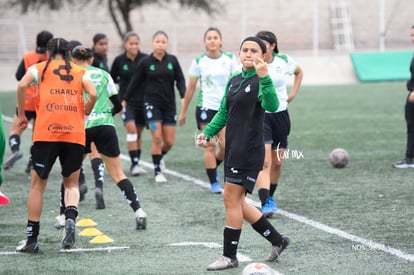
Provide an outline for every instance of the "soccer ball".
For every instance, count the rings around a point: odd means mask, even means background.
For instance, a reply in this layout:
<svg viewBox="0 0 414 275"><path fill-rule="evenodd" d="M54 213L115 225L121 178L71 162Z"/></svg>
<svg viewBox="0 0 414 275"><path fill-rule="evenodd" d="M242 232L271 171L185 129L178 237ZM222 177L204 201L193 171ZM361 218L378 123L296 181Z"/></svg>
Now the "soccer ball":
<svg viewBox="0 0 414 275"><path fill-rule="evenodd" d="M242 275L272 275L281 274L272 269L267 265L263 263L251 263L244 268L242 272Z"/></svg>
<svg viewBox="0 0 414 275"><path fill-rule="evenodd" d="M345 149L341 148L337 148L331 151L329 158L330 162L334 168L345 168L348 163L349 159L349 155L347 151Z"/></svg>

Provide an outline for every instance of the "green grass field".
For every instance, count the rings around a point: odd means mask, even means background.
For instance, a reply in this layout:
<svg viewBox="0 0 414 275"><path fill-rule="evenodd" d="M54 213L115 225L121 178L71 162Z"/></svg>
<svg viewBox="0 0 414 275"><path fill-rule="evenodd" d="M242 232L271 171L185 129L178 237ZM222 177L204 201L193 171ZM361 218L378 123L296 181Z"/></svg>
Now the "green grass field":
<svg viewBox="0 0 414 275"><path fill-rule="evenodd" d="M412 169L393 169L390 164L402 158L405 150L406 132L403 111L406 94L404 82L394 82L339 86L303 87L290 107L292 128L281 181L275 196L281 211L270 220L277 229L291 238L291 246L282 254L281 261L268 264L283 274L414 274L414 189ZM39 240L42 251L39 255L13 254L18 241L24 239L27 216L26 203L30 181L24 172L30 143L30 135L28 131L23 134L22 150L26 155L9 171L3 171L4 182L0 189L10 197L11 205L0 207L0 274L239 274L249 262L261 262L268 254L271 246L247 224L244 225L239 247L242 261L239 268L216 272L206 272L206 266L220 256L224 222L224 208L221 196L211 194L207 188L207 179L203 166L203 150L194 146L195 127L193 105L188 115L188 124L184 127L177 127L176 144L166 158L168 184L155 184L150 169L148 175L132 178L144 208L148 215L148 228L144 231L136 231L133 213L109 177L105 179L104 191L106 210L95 210L93 178L89 161L85 161L89 191L79 207L81 218L90 218L99 224L95 227L115 242L100 244L88 243L93 237L77 236L76 253L60 253L61 232L53 227L58 211L58 191L60 183L60 171L57 164L51 175L45 195ZM328 162L329 151L337 147L345 148L350 154L350 164L344 169L333 169ZM0 93L0 103L4 116L12 117L15 106L15 93ZM150 134L144 132L143 161L150 166ZM126 157L125 132L118 116L117 120L122 152ZM248 198L258 203L257 191ZM130 162L122 161L126 172ZM5 122L6 132L10 127L10 122Z"/></svg>

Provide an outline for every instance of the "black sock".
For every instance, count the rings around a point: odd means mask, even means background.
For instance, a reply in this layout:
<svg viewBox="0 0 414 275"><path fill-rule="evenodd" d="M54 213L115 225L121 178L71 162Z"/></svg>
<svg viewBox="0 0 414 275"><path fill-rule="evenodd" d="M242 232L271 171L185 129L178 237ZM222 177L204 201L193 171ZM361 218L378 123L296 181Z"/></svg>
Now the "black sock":
<svg viewBox="0 0 414 275"><path fill-rule="evenodd" d="M12 153L14 153L18 151L19 151L20 145L20 136L15 134L10 136L8 142L9 140L9 145L11 149Z"/></svg>
<svg viewBox="0 0 414 275"><path fill-rule="evenodd" d="M264 206L266 202L269 197L269 190L265 188L260 188L258 191L259 198L261 202L261 205Z"/></svg>
<svg viewBox="0 0 414 275"><path fill-rule="evenodd" d="M138 150L131 150L133 151L129 151L129 155L131 160L131 162L133 166L138 164L139 161Z"/></svg>
<svg viewBox="0 0 414 275"><path fill-rule="evenodd" d="M224 160L220 160L216 158L216 167L218 167L223 161Z"/></svg>
<svg viewBox="0 0 414 275"><path fill-rule="evenodd" d="M280 246L282 242L282 239L280 234L267 219L263 216L261 216L261 217L256 223L252 224L252 226L256 232L257 232L267 239L270 242L274 245Z"/></svg>
<svg viewBox="0 0 414 275"><path fill-rule="evenodd" d="M104 176L104 164L101 158L95 158L91 160L91 164L94 175L95 181L95 187L98 188L102 189L103 188Z"/></svg>
<svg viewBox="0 0 414 275"><path fill-rule="evenodd" d="M156 173L161 171L160 164L161 158L162 160L162 155L152 155L153 165L154 165L154 169L155 175Z"/></svg>
<svg viewBox="0 0 414 275"><path fill-rule="evenodd" d="M37 238L39 234L40 228L40 222L36 222L28 220L26 231L27 235L27 245L32 243L37 242Z"/></svg>
<svg viewBox="0 0 414 275"><path fill-rule="evenodd" d="M76 220L77 215L78 217L78 208L75 206L67 206L64 213L65 213L65 220L70 219L74 220L75 222Z"/></svg>
<svg viewBox="0 0 414 275"><path fill-rule="evenodd" d="M61 187L59 195L60 214L60 215L64 214L66 208L65 203L65 190L63 182L61 183Z"/></svg>
<svg viewBox="0 0 414 275"><path fill-rule="evenodd" d="M122 180L117 184L125 198L133 210L134 212L140 208L140 204L139 199L137 195L134 187L128 178Z"/></svg>
<svg viewBox="0 0 414 275"><path fill-rule="evenodd" d="M162 157L164 157L164 155L165 155L169 152L167 151L162 150Z"/></svg>
<svg viewBox="0 0 414 275"><path fill-rule="evenodd" d="M235 229L227 227L225 227L223 235L224 235L223 246L223 255L232 259L238 258L236 256L237 252L237 248L239 243L239 239L241 234L241 229Z"/></svg>
<svg viewBox="0 0 414 275"><path fill-rule="evenodd" d="M215 168L207 168L206 171L208 177L210 182L210 184L216 183L217 181L216 177L217 175L217 169Z"/></svg>
<svg viewBox="0 0 414 275"><path fill-rule="evenodd" d="M270 193L269 195L273 197L277 187L278 183L277 182L275 183L270 183Z"/></svg>

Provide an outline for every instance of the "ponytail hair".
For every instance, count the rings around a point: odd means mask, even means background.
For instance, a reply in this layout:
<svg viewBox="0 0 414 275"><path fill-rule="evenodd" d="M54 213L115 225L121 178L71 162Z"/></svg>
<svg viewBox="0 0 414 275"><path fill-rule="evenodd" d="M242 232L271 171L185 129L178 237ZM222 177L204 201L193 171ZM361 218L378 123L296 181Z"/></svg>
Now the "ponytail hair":
<svg viewBox="0 0 414 275"><path fill-rule="evenodd" d="M273 44L275 44L275 48L274 48L273 52L277 54L278 53L279 53L277 38L275 34L269 31L261 31L257 33L256 36L257 37L265 41L266 41L272 45Z"/></svg>
<svg viewBox="0 0 414 275"><path fill-rule="evenodd" d="M72 58L75 58L83 61L88 60L88 59L93 57L93 50L82 45L79 45L74 48L72 52Z"/></svg>
<svg viewBox="0 0 414 275"><path fill-rule="evenodd" d="M70 53L69 42L66 40L62 38L54 38L48 41L47 48L49 55L48 59L42 73L41 80L42 82L44 79L44 74L46 71L51 60L55 58L57 54L62 55L65 61L65 69L66 69L68 76L69 74L71 69L70 62ZM70 82L71 78L67 78L66 81Z"/></svg>

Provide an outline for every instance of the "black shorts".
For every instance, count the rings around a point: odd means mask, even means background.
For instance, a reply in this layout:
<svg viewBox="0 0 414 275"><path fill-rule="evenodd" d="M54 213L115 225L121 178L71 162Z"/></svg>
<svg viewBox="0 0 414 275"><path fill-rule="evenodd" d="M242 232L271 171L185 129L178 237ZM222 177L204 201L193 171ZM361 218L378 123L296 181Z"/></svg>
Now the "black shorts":
<svg viewBox="0 0 414 275"><path fill-rule="evenodd" d="M288 137L290 133L290 129L291 127L289 114L287 110L275 113L265 113L264 124L264 144L272 144L272 149L286 149L288 145Z"/></svg>
<svg viewBox="0 0 414 275"><path fill-rule="evenodd" d="M120 153L118 138L115 127L108 125L102 125L86 129L86 138L85 153L91 153L91 142L95 142L94 143L99 153L109 157L119 157Z"/></svg>
<svg viewBox="0 0 414 275"><path fill-rule="evenodd" d="M135 106L127 105L124 112L121 116L124 122L124 123L132 121L134 121L136 126L139 127L144 128L146 125L145 113L143 109L142 108L138 108Z"/></svg>
<svg viewBox="0 0 414 275"><path fill-rule="evenodd" d="M34 111L29 111L25 110L25 116L27 117L28 121L29 121L33 119L33 121L36 117L36 112ZM16 116L18 116L18 109L16 106Z"/></svg>
<svg viewBox="0 0 414 275"><path fill-rule="evenodd" d="M205 108L200 107L196 107L196 116L197 126L199 130L201 130L201 126L204 126L208 124L212 119L217 112L216 110L213 110Z"/></svg>
<svg viewBox="0 0 414 275"><path fill-rule="evenodd" d="M35 142L31 148L31 156L33 164L33 168L39 176L43 180L47 179L52 168L55 162L58 157L62 168L61 174L65 177L69 177L72 173L80 169L82 163L85 147L79 144L64 142Z"/></svg>
<svg viewBox="0 0 414 275"><path fill-rule="evenodd" d="M225 178L225 182L228 182L239 185L244 186L246 190L248 193L252 193L253 190L260 170L239 169L237 168L225 166L224 169Z"/></svg>
<svg viewBox="0 0 414 275"><path fill-rule="evenodd" d="M177 117L176 113L168 113L163 111L159 108L156 106L147 103L145 104L146 112L145 110L146 116L146 120L152 130L154 130L151 124L151 122L160 122L165 126L176 126L177 121Z"/></svg>

